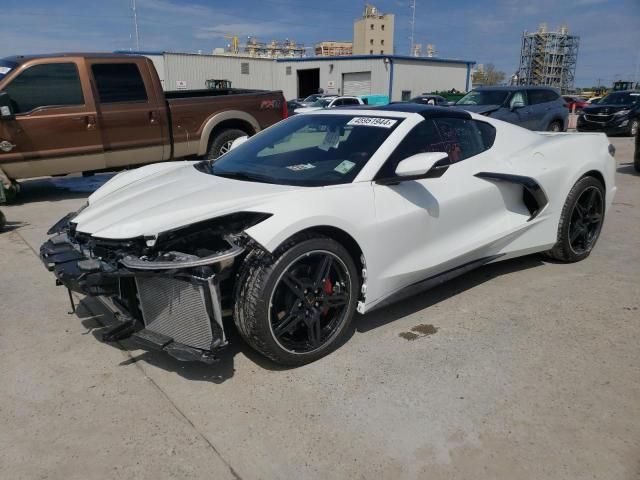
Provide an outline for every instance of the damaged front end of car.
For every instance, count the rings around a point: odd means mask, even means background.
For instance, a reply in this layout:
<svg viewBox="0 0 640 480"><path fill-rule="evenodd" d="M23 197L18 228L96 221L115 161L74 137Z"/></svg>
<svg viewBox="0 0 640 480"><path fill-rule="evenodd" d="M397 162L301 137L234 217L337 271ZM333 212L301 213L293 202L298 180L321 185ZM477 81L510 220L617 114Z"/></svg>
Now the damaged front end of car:
<svg viewBox="0 0 640 480"><path fill-rule="evenodd" d="M216 361L216 352L227 344L222 312L229 310L232 300L233 280L239 261L251 247L252 241L243 231L267 218L269 214L254 212L240 212L211 219L152 236L115 240L95 237L77 230L77 224L73 221L78 211L63 218L47 232L53 236L41 246L40 255L47 269L54 273L57 284L67 288L73 306L71 291L100 298L113 310L118 323L103 334L104 341L114 341L130 337L145 348L165 351L179 360L211 363Z"/></svg>

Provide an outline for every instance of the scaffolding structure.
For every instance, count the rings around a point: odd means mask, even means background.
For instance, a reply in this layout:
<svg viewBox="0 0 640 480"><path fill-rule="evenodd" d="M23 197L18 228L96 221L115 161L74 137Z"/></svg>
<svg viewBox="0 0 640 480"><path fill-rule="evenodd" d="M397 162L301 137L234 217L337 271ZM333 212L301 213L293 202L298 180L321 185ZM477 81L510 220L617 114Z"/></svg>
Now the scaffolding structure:
<svg viewBox="0 0 640 480"><path fill-rule="evenodd" d="M562 93L568 93L573 88L574 84L579 44L579 36L569 34L568 25L562 25L558 31L554 32L547 31L547 25L543 23L539 27L538 31L531 33L524 31L522 39L522 44L519 68L515 78L519 85L534 85L549 86L559 88Z"/></svg>
<svg viewBox="0 0 640 480"><path fill-rule="evenodd" d="M289 58L302 57L306 56L306 49L303 44L299 44L292 40L286 39L283 41L279 41L273 40L268 43L258 41L255 37L248 37L247 41L243 48L245 54L251 57L266 58L278 58L287 57Z"/></svg>
<svg viewBox="0 0 640 480"><path fill-rule="evenodd" d="M315 56L349 56L353 54L353 42L347 41L324 41L315 45Z"/></svg>

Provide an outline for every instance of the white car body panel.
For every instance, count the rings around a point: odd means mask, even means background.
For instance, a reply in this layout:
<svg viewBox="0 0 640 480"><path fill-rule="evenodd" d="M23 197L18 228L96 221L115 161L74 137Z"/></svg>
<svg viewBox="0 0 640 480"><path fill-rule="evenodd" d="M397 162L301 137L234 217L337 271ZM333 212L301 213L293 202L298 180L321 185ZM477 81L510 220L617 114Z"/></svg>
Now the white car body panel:
<svg viewBox="0 0 640 480"><path fill-rule="evenodd" d="M340 109L318 112L323 115L383 116L404 119L371 158L352 183L323 187L300 187L233 180L202 173L194 168L194 162L172 162L148 166L116 176L89 198L89 206L74 219L78 231L102 238L121 239L150 236L230 213L245 211L270 213L271 217L246 230L247 234L271 253L292 236L304 230L315 228L339 229L353 238L361 250L365 261L364 295L358 311L364 313L406 287L456 267L481 259L494 261L546 250L555 244L560 215L568 193L577 180L588 172L596 171L605 180L607 209L615 194L615 161L608 152L609 142L603 133L555 134L537 133L497 120L473 114L472 118L494 125L498 131L493 147L483 153L451 165L442 177L408 181L392 185L382 185L373 181L377 172L407 133L424 118L420 114L388 111ZM547 205L533 218L522 201L522 186L516 183L490 181L476 176L480 171L528 177L536 181L548 199Z"/></svg>
<svg viewBox="0 0 640 480"><path fill-rule="evenodd" d="M360 105L365 105L364 101L358 97L345 96L341 96L343 97L338 97L332 98L329 104L325 107L312 107L310 106L306 107L302 107L294 110L294 113L297 114L315 112L327 109L334 108L336 100L345 99L352 99L357 100Z"/></svg>

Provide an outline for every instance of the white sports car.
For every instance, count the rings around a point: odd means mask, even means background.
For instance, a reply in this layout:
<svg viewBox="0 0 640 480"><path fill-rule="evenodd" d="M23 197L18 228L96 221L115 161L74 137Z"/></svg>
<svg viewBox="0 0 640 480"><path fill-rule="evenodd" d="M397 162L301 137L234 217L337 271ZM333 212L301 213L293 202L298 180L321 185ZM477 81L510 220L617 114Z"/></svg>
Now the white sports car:
<svg viewBox="0 0 640 480"><path fill-rule="evenodd" d="M280 364L300 365L323 357L343 341L355 311L362 314L485 264L542 251L566 263L582 260L591 253L616 190L614 150L603 134L557 134L532 132L510 124L455 109L412 104L398 104L375 108L324 111L292 117L240 143L217 161L159 163L117 175L91 196L86 207L61 219L48 233L55 235L41 247L42 260L67 289L109 299L121 322L105 334L106 341L132 336L146 346L161 349L181 360L215 361L215 351L226 344L230 316L242 337L255 349Z"/></svg>

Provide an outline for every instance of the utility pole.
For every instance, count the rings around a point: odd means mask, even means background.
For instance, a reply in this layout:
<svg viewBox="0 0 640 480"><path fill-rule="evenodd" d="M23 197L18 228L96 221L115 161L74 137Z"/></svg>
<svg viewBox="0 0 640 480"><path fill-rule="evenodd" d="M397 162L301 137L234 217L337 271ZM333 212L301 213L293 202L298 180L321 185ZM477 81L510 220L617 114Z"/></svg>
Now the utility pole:
<svg viewBox="0 0 640 480"><path fill-rule="evenodd" d="M411 10L412 8L411 26L410 47L410 51L409 55L414 55L414 51L415 41L414 37L415 31L415 16L416 4L416 0L412 0L410 6Z"/></svg>
<svg viewBox="0 0 640 480"><path fill-rule="evenodd" d="M132 7L134 23L135 33L136 46L136 50L139 51L140 49L139 33L138 26L137 17L136 0L132 0Z"/></svg>

